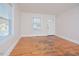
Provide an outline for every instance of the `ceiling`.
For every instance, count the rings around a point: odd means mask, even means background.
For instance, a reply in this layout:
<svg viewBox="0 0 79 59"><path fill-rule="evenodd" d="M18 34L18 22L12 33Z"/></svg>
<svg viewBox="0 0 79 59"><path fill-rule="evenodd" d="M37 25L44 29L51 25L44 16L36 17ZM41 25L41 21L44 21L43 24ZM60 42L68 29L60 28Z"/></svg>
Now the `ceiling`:
<svg viewBox="0 0 79 59"><path fill-rule="evenodd" d="M50 14L57 15L61 13L71 9L77 6L79 6L79 4L77 3L21 3L17 4L17 5L20 11L21 10L23 12L29 12L27 13L31 12L29 13L33 12L31 13L37 13Z"/></svg>

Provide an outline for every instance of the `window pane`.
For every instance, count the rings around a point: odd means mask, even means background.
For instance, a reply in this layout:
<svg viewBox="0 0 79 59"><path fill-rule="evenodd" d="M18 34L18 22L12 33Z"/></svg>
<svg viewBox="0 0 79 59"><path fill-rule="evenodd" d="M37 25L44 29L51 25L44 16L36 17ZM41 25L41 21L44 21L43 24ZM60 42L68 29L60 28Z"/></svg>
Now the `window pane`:
<svg viewBox="0 0 79 59"><path fill-rule="evenodd" d="M36 17L33 17L33 31L37 33L38 32L39 32L41 25L40 19L42 18L38 17L34 16Z"/></svg>
<svg viewBox="0 0 79 59"><path fill-rule="evenodd" d="M0 36L4 36L8 35L9 31L8 33L9 30L9 27L8 20L0 17Z"/></svg>
<svg viewBox="0 0 79 59"><path fill-rule="evenodd" d="M9 19L9 13L10 9L9 11L9 5L1 3L0 4L0 17L3 17Z"/></svg>

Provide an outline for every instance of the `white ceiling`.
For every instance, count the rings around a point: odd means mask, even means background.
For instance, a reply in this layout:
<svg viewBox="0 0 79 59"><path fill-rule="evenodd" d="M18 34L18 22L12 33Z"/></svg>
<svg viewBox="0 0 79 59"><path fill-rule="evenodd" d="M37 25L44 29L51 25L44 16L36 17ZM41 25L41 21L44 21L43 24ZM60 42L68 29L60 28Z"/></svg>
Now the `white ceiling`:
<svg viewBox="0 0 79 59"><path fill-rule="evenodd" d="M22 12L26 12L39 13L52 14L56 15L66 11L73 8L77 6L79 6L79 4L77 3L21 3L17 4L17 5Z"/></svg>

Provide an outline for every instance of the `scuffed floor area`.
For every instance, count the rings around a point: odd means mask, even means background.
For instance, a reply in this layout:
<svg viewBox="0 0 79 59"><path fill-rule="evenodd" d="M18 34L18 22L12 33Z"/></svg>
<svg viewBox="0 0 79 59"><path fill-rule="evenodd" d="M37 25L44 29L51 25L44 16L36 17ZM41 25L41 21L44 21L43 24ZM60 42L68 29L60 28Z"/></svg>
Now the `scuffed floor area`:
<svg viewBox="0 0 79 59"><path fill-rule="evenodd" d="M76 44L69 41L63 39L56 36L39 36L35 37L25 37L21 38L21 39L18 43L14 49L11 53L10 56L79 56L79 45Z"/></svg>

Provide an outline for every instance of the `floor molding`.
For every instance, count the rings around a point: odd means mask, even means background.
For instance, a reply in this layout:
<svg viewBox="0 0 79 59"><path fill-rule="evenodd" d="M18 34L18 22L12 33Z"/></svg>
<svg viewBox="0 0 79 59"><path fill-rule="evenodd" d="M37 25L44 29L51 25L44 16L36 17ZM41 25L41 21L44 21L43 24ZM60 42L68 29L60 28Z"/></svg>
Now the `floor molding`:
<svg viewBox="0 0 79 59"><path fill-rule="evenodd" d="M55 35L59 37L70 41L79 45L79 42L76 41L71 39L71 38L66 37L56 34Z"/></svg>
<svg viewBox="0 0 79 59"><path fill-rule="evenodd" d="M13 49L14 49L16 45L19 41L21 37L17 38L17 39L8 50L7 50L3 56L9 56Z"/></svg>
<svg viewBox="0 0 79 59"><path fill-rule="evenodd" d="M23 35L20 37L30 37L41 36L49 36L47 35Z"/></svg>

